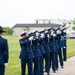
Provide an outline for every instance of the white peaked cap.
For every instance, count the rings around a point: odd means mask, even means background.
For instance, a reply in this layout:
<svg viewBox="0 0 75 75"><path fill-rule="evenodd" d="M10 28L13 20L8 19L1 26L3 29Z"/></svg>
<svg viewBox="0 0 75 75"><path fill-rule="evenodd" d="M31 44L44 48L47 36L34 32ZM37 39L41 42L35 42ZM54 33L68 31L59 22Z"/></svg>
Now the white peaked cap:
<svg viewBox="0 0 75 75"><path fill-rule="evenodd" d="M24 31L22 31L20 35L20 36L25 35L26 35L26 32Z"/></svg>
<svg viewBox="0 0 75 75"><path fill-rule="evenodd" d="M28 32L27 35L28 35L32 32Z"/></svg>

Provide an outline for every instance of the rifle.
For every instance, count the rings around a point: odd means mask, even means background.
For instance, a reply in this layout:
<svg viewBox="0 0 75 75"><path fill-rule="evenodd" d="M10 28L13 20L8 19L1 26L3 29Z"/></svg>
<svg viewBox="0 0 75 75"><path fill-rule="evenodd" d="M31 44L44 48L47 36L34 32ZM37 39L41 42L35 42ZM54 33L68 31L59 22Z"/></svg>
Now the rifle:
<svg viewBox="0 0 75 75"><path fill-rule="evenodd" d="M62 31L67 29L69 28L64 28L62 29L59 30Z"/></svg>
<svg viewBox="0 0 75 75"><path fill-rule="evenodd" d="M52 28L48 28L50 29L46 29L38 32L40 33L40 34L45 32L47 30L49 32L50 32Z"/></svg>
<svg viewBox="0 0 75 75"><path fill-rule="evenodd" d="M45 30L41 30L43 31L39 31L40 34L45 32Z"/></svg>
<svg viewBox="0 0 75 75"><path fill-rule="evenodd" d="M50 27L52 28L50 28L46 30L50 31L54 28Z"/></svg>
<svg viewBox="0 0 75 75"><path fill-rule="evenodd" d="M31 32L31 33L27 35L27 39L28 38L32 36L35 36L36 34L35 35L36 32L37 31L33 32Z"/></svg>

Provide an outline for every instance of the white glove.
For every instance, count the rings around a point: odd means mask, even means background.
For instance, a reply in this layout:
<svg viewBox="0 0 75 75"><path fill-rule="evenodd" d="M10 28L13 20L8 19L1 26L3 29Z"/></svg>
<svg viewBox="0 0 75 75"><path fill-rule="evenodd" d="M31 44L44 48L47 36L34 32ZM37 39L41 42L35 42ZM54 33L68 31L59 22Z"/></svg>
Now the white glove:
<svg viewBox="0 0 75 75"><path fill-rule="evenodd" d="M49 34L47 34L48 39L49 38Z"/></svg>
<svg viewBox="0 0 75 75"><path fill-rule="evenodd" d="M56 35L57 34L53 34L54 38Z"/></svg>
<svg viewBox="0 0 75 75"><path fill-rule="evenodd" d="M45 32L46 33L48 33L47 29Z"/></svg>
<svg viewBox="0 0 75 75"><path fill-rule="evenodd" d="M4 63L5 68L8 64L9 63Z"/></svg>
<svg viewBox="0 0 75 75"><path fill-rule="evenodd" d="M36 32L36 36L39 36L39 34L40 33Z"/></svg>
<svg viewBox="0 0 75 75"><path fill-rule="evenodd" d="M57 34L61 34L61 31L59 30L57 30Z"/></svg>
<svg viewBox="0 0 75 75"><path fill-rule="evenodd" d="M40 37L43 38L44 38L44 34L42 33Z"/></svg>
<svg viewBox="0 0 75 75"><path fill-rule="evenodd" d="M35 38L38 39L38 36Z"/></svg>
<svg viewBox="0 0 75 75"><path fill-rule="evenodd" d="M30 41L33 40L33 37L30 37L29 39Z"/></svg>
<svg viewBox="0 0 75 75"><path fill-rule="evenodd" d="M65 46L64 48L66 48Z"/></svg>
<svg viewBox="0 0 75 75"><path fill-rule="evenodd" d="M51 35L55 34L54 33L53 29L51 32Z"/></svg>
<svg viewBox="0 0 75 75"><path fill-rule="evenodd" d="M66 30L62 31L66 33Z"/></svg>

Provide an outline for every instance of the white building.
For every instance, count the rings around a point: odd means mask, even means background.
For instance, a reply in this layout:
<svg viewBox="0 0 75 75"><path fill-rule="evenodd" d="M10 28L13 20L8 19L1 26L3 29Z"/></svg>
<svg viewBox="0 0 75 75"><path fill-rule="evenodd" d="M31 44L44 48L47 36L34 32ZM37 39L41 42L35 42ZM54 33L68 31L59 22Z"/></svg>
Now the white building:
<svg viewBox="0 0 75 75"><path fill-rule="evenodd" d="M36 23L31 24L33 23L29 24L17 24L13 26L13 35L18 36L19 36L22 31L30 32L36 30L41 30L46 29L52 27L61 27L59 26L63 25L64 21L65 23L70 22L68 20L60 19L36 19L36 21L35 19Z"/></svg>

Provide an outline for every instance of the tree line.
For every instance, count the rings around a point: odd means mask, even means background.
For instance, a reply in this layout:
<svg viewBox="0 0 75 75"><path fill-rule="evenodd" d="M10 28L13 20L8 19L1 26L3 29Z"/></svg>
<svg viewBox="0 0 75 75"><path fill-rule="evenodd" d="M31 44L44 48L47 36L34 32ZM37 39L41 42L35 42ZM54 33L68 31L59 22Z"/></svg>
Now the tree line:
<svg viewBox="0 0 75 75"><path fill-rule="evenodd" d="M6 32L2 35L12 35L13 33L13 29L9 27L3 27L3 30Z"/></svg>
<svg viewBox="0 0 75 75"><path fill-rule="evenodd" d="M75 25L75 17L73 21L72 21L74 25ZM75 26L74 27L73 25L73 30L75 30Z"/></svg>

